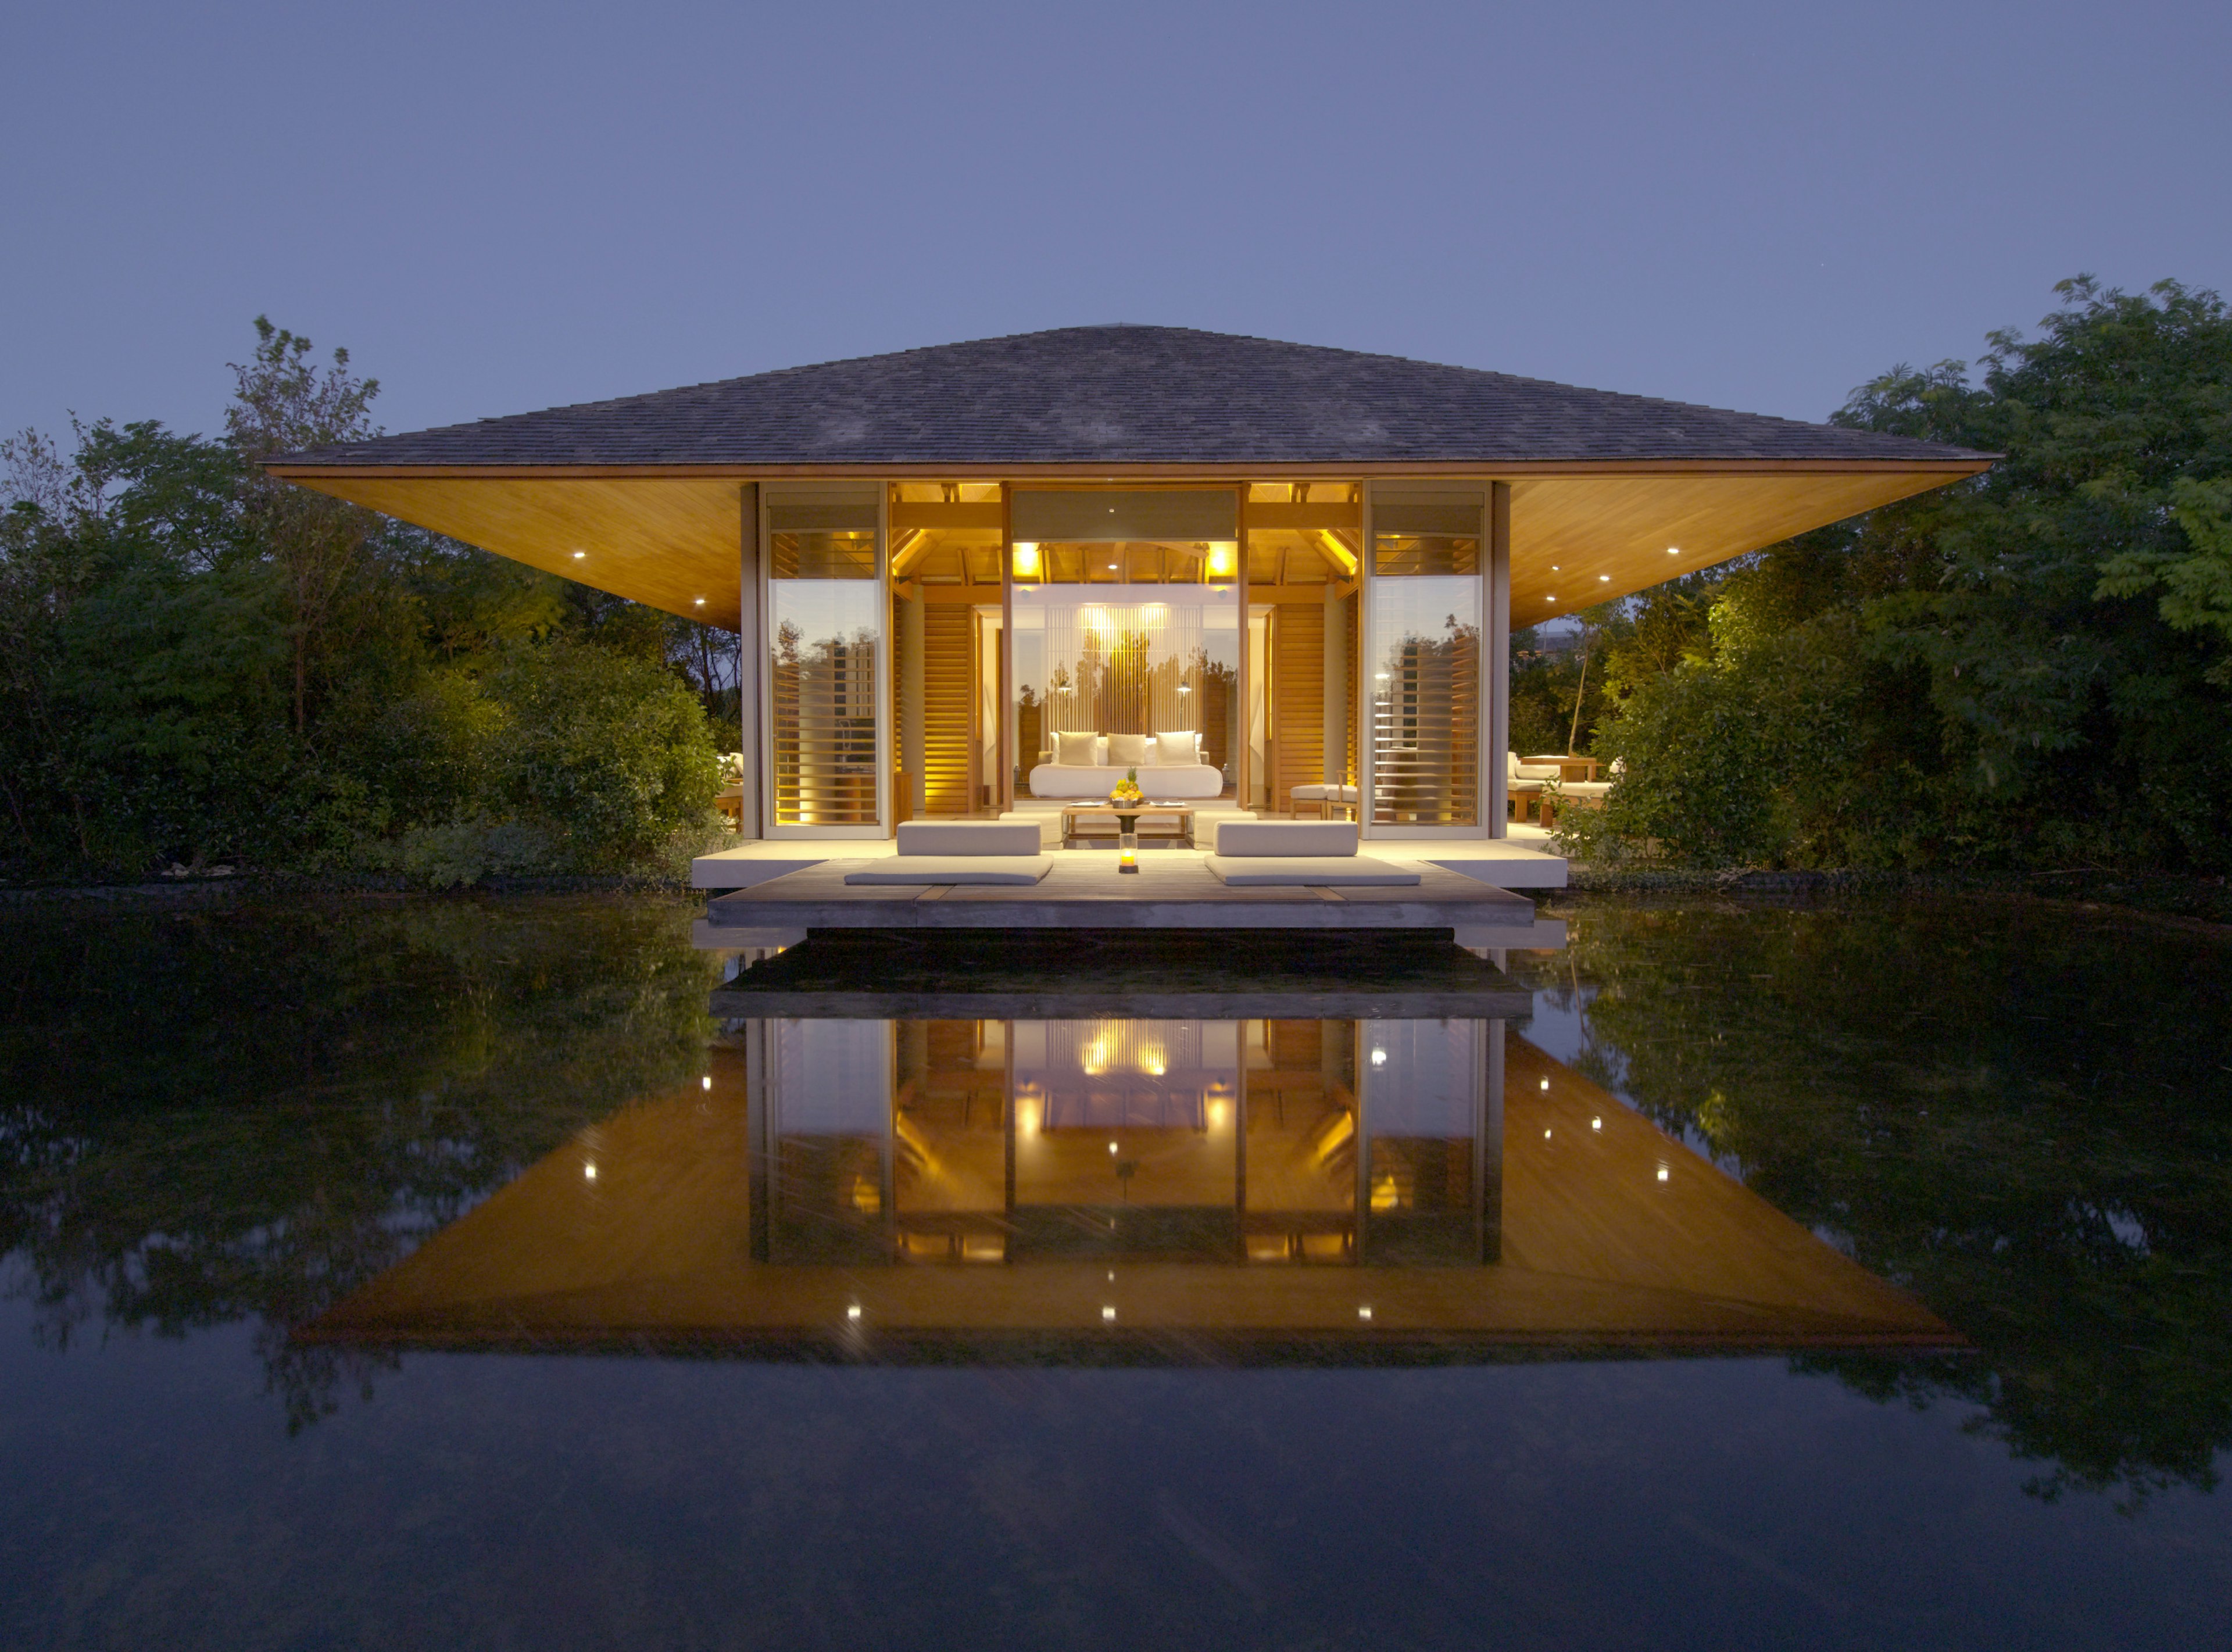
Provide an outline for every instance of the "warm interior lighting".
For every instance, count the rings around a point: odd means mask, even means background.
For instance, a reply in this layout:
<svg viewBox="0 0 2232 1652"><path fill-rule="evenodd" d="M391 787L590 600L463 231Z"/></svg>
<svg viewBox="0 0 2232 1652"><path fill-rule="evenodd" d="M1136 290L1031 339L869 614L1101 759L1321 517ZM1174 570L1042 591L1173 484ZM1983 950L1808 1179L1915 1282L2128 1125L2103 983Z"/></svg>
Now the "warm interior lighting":
<svg viewBox="0 0 2232 1652"><path fill-rule="evenodd" d="M1386 1062L1386 1053L1384 1048L1374 1047L1371 1053L1371 1064L1375 1067L1384 1066Z"/></svg>
<svg viewBox="0 0 2232 1652"><path fill-rule="evenodd" d="M1370 1320L1372 1317L1372 1306L1368 1305L1359 1305L1357 1311L1358 1318L1362 1320Z"/></svg>
<svg viewBox="0 0 2232 1652"><path fill-rule="evenodd" d="M1211 545L1208 550L1205 566L1206 577L1210 580L1232 579L1236 572L1236 546L1219 543Z"/></svg>
<svg viewBox="0 0 2232 1652"><path fill-rule="evenodd" d="M701 596L694 599L693 601L694 606L705 606L707 600Z"/></svg>
<svg viewBox="0 0 2232 1652"><path fill-rule="evenodd" d="M1667 554L1671 555L1678 555L1680 553L1678 547L1667 547Z"/></svg>
<svg viewBox="0 0 2232 1652"><path fill-rule="evenodd" d="M583 1173L585 1179L593 1181L596 1179L597 1174L596 1165L593 1162L586 1163L583 1168Z"/></svg>
<svg viewBox="0 0 2232 1652"><path fill-rule="evenodd" d="M1551 1129L1546 1128L1544 1134L1545 1140L1552 1138L1553 1132Z"/></svg>
<svg viewBox="0 0 2232 1652"><path fill-rule="evenodd" d="M1013 569L1015 576L1021 579L1036 579L1041 576L1041 560L1039 543L1030 541L1016 541L1013 547Z"/></svg>
<svg viewBox="0 0 2232 1652"><path fill-rule="evenodd" d="M1112 1156L1119 1153L1119 1143L1113 1140L1107 1143L1107 1150Z"/></svg>
<svg viewBox="0 0 2232 1652"><path fill-rule="evenodd" d="M709 1092L712 1087L712 1079L709 1074L701 1079L701 1087L704 1090Z"/></svg>
<svg viewBox="0 0 2232 1652"><path fill-rule="evenodd" d="M583 550L576 550L572 554L574 560L582 560L586 558L587 553Z"/></svg>
<svg viewBox="0 0 2232 1652"><path fill-rule="evenodd" d="M1591 1130L1600 1131L1601 1128L1601 1117L1593 1117L1591 1122Z"/></svg>
<svg viewBox="0 0 2232 1652"><path fill-rule="evenodd" d="M1668 1167L1663 1164L1658 1167L1657 1173L1657 1179L1663 1182L1669 1180L1670 1171Z"/></svg>
<svg viewBox="0 0 2232 1652"><path fill-rule="evenodd" d="M1117 1312L1113 1305L1104 1305L1101 1309L1101 1316L1104 1321L1113 1322L1116 1318Z"/></svg>
<svg viewBox="0 0 2232 1652"><path fill-rule="evenodd" d="M857 1320L861 1318L862 1310L860 1305L849 1305L847 1312L848 1320Z"/></svg>
<svg viewBox="0 0 2232 1652"><path fill-rule="evenodd" d="M1600 582L1610 582L1610 576L1599 574L1599 579Z"/></svg>
<svg viewBox="0 0 2232 1652"><path fill-rule="evenodd" d="M1540 1088L1546 1092L1550 1087L1550 1080L1546 1077L1540 1080Z"/></svg>

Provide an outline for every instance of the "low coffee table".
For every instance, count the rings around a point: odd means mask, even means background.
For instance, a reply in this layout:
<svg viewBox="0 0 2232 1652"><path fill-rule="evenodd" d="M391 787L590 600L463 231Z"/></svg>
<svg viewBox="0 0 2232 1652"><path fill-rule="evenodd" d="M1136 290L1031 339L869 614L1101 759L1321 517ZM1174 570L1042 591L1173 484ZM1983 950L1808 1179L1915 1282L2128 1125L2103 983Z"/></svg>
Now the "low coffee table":
<svg viewBox="0 0 2232 1652"><path fill-rule="evenodd" d="M1115 837L1119 812L1112 803L1094 803L1064 807L1061 816L1061 832L1063 848L1072 847L1080 835L1090 838ZM1178 816L1177 832L1142 831L1142 839L1172 840L1189 847L1193 846L1193 808L1191 805L1144 801L1138 806L1125 807L1119 813L1139 816ZM1110 823L1110 832L1080 834L1076 828L1080 820L1105 820Z"/></svg>

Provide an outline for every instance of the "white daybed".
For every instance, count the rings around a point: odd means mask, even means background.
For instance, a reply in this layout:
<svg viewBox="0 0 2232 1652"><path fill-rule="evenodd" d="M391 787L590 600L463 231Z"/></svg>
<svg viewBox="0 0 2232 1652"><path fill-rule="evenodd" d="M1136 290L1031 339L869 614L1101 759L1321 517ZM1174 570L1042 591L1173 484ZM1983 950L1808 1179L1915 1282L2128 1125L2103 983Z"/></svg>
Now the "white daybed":
<svg viewBox="0 0 2232 1652"><path fill-rule="evenodd" d="M1198 760L1198 735L1165 734L1156 735L1104 735L1080 733L1054 735L1055 749L1041 752L1027 781L1031 795L1039 799L1076 800L1105 799L1129 770L1135 770L1143 797L1151 801L1208 800L1221 796L1224 783L1221 771Z"/></svg>

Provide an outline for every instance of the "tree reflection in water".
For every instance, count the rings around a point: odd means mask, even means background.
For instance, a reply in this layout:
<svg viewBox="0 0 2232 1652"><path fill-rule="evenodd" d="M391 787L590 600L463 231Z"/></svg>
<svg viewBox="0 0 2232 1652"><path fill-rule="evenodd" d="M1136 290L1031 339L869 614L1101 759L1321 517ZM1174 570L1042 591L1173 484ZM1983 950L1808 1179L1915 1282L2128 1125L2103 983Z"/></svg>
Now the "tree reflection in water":
<svg viewBox="0 0 2232 1652"><path fill-rule="evenodd" d="M94 1322L173 1335L245 1318L259 1321L258 1351L294 1428L331 1409L344 1383L367 1388L379 1361L291 1344L288 1335L581 1128L637 1094L678 1083L698 1070L712 1027L704 1007L716 968L689 946L687 903L632 897L509 901L341 899L285 911L226 909L155 916L90 916L80 907L13 917L0 934L0 1252L10 1255L11 1292L31 1297L40 1338L65 1344Z"/></svg>
<svg viewBox="0 0 2232 1652"><path fill-rule="evenodd" d="M1515 961L1515 975L1581 1018L1585 1043L1575 1066L1669 1130L1688 1133L1780 1208L1843 1246L1865 1267L1907 1287L1979 1346L1977 1357L1916 1360L1810 1356L1794 1362L1885 1401L1966 1400L1983 1408L1979 1425L2042 1467L2030 1488L2047 1499L2079 1487L2137 1500L2170 1484L2214 1485L2214 1454L2232 1441L2232 1017L2223 991L2227 938L2176 925L2050 904L1973 898L1796 904L1759 901L1573 897L1557 909L1570 922L1568 953Z"/></svg>
<svg viewBox="0 0 2232 1652"><path fill-rule="evenodd" d="M2220 937L2062 908L1974 900L1814 905L1598 897L1569 900L1570 951L1513 959L1547 1004L1578 1010L1586 1035L1577 1066L1710 1150L1768 1199L1918 1297L1979 1346L1974 1358L1807 1357L1796 1362L1884 1400L1975 1402L1983 1427L2041 1467L2034 1488L2099 1487L2135 1499L2167 1484L2212 1484L2214 1454L2232 1440L2232 1083ZM0 928L0 1247L45 1339L65 1342L98 1322L170 1335L252 1318L272 1385L298 1428L377 1368L287 1336L582 1128L633 1099L694 1079L716 1030L705 1010L717 966L689 946L690 902L620 897L369 901L146 916L18 911Z"/></svg>

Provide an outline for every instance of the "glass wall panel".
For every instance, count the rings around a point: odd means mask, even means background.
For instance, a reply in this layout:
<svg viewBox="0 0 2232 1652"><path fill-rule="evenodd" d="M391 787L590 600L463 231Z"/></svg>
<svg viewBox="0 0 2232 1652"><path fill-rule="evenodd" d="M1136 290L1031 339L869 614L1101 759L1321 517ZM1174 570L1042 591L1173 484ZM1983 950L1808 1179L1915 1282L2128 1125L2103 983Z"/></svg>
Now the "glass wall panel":
<svg viewBox="0 0 2232 1652"><path fill-rule="evenodd" d="M768 543L772 796L775 826L875 828L880 820L879 794L884 618L877 496L870 494L770 496Z"/></svg>
<svg viewBox="0 0 2232 1652"><path fill-rule="evenodd" d="M1240 733L1236 693L1241 641L1237 595L1238 548L1236 540L1084 539L1033 541L1019 535L1013 547L1015 719L1020 797L1083 799L1104 797L1129 768L1137 768L1148 798L1171 801L1213 799L1229 789ZM1037 498L1036 519L1090 528L1100 495L1073 506L1066 496L1018 496ZM1119 495L1125 510L1108 517L1111 534L1183 512ZM1215 494L1230 521L1233 496Z"/></svg>
<svg viewBox="0 0 2232 1652"><path fill-rule="evenodd" d="M1479 824L1483 557L1481 529L1485 497L1480 491L1374 495L1367 655L1372 768L1371 820L1375 823L1468 828Z"/></svg>

